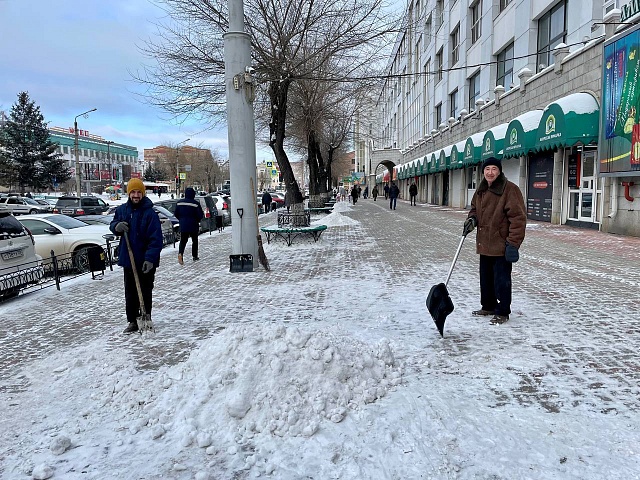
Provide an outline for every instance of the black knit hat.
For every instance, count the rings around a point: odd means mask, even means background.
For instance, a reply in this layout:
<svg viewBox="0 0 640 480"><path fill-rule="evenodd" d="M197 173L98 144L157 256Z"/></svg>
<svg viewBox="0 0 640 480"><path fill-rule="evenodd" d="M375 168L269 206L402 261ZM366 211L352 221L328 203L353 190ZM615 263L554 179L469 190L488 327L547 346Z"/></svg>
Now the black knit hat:
<svg viewBox="0 0 640 480"><path fill-rule="evenodd" d="M501 160L497 159L493 157L489 157L489 158L485 160L482 164L482 172L488 166L489 166L493 165L498 167L499 170L502 174L502 165Z"/></svg>

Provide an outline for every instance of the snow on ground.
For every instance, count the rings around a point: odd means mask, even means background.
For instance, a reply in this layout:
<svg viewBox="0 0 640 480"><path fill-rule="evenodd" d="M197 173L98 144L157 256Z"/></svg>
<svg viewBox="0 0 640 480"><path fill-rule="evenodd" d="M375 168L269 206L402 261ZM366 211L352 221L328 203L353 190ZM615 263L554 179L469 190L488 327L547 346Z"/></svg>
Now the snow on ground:
<svg viewBox="0 0 640 480"><path fill-rule="evenodd" d="M563 479L640 478L637 420L620 406L620 414L593 411L600 393L593 391L581 404L552 413L538 406L496 401L494 391L520 388L520 373L547 368L545 353L528 347L534 342L544 343L551 338L532 338L536 322L515 318L494 342L485 325L463 320L451 321L450 340L438 339L433 325L415 324L415 304L424 318L424 292L416 290L417 276L395 280L392 297L375 298L388 289L386 277L367 271L370 266L360 265L364 274L352 288L337 282L324 310L315 311L308 322L283 322L282 316L303 312L311 302L305 293L318 290L317 276L295 277L297 296L290 295L290 304L275 310L270 304L227 323L217 321L208 304L187 303L188 318L169 319L178 324L196 318L208 325L217 325L183 361L172 362L169 338L161 330L154 336L120 336L119 331L55 353L28 363L14 375L24 377L25 390L13 392L0 388L0 431L0 474L2 479L249 479L253 478L370 480L457 479ZM371 248L372 238L363 236L360 223L346 215L364 207L339 201L331 214L313 219L341 231L357 230L351 240L332 243L333 253L325 258L327 269L338 271L357 241ZM56 323L72 320L80 278L58 292L44 291L16 300L23 312L32 311L45 295L54 295L66 308L55 316ZM268 253L274 264L282 254L304 264L320 244L268 245ZM196 277L204 285L224 276L230 304L241 302L242 277L218 270ZM107 272L96 302L106 304L121 295L121 272ZM157 370L139 369L134 353L137 348L162 365ZM183 272L174 260L175 250L163 250L162 268L173 275ZM170 285L157 284L188 302L189 282L178 281ZM538 299L519 294L518 303L522 311L536 311ZM213 248L231 229L217 236L201 236L201 249ZM392 301L388 310L365 309L363 302ZM293 288L290 284L274 285L272 295L284 296ZM466 308L458 291L458 311ZM0 316L9 315L9 308L0 306ZM357 312L340 319L340 312ZM2 341L12 340L9 330Z"/></svg>

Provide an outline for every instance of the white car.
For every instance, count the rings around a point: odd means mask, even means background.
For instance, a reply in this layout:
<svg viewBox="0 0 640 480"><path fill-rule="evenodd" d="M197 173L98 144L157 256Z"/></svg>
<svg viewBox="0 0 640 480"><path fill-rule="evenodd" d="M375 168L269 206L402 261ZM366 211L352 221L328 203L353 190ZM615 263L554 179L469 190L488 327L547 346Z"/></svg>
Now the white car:
<svg viewBox="0 0 640 480"><path fill-rule="evenodd" d="M104 250L106 243L105 235L112 235L107 225L89 225L79 219L60 214L38 214L20 217L18 220L34 235L36 253L42 257L46 265L51 262L51 250L58 258L58 262L66 269L74 268L82 272L89 271L89 248L98 247Z"/></svg>
<svg viewBox="0 0 640 480"><path fill-rule="evenodd" d="M43 276L42 257L36 254L34 238L30 234L14 216L6 213L0 213L0 300L17 295L21 288L33 283L37 283Z"/></svg>

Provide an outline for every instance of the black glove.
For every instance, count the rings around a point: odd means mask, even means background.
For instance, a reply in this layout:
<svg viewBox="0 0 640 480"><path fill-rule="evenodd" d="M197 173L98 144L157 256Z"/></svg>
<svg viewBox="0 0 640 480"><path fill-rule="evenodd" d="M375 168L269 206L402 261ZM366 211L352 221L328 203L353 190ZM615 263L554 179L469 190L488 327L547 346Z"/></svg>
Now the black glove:
<svg viewBox="0 0 640 480"><path fill-rule="evenodd" d="M505 254L505 259L507 262L514 263L518 261L519 259L519 253L518 248L508 243L506 243Z"/></svg>
<svg viewBox="0 0 640 480"><path fill-rule="evenodd" d="M143 265L141 270L143 274L146 274L150 272L154 267L153 263L149 261L144 261Z"/></svg>
<svg viewBox="0 0 640 480"><path fill-rule="evenodd" d="M465 237L474 230L477 224L477 220L475 216L472 216L467 218L464 224L463 232L463 236L465 236Z"/></svg>
<svg viewBox="0 0 640 480"><path fill-rule="evenodd" d="M122 234L129 231L129 226L127 222L121 222L117 223L114 229L116 232Z"/></svg>

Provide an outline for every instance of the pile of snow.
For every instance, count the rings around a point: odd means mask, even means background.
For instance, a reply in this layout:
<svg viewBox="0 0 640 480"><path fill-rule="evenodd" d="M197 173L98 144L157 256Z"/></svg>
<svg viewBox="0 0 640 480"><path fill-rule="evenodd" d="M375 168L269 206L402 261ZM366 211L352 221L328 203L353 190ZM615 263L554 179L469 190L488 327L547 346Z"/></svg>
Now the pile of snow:
<svg viewBox="0 0 640 480"><path fill-rule="evenodd" d="M328 227L343 226L347 226L359 224L359 222L347 216L341 214L340 212L348 211L351 209L342 207L338 208L334 207L334 211L327 215L314 221L313 224L320 224L325 225ZM335 205L341 205L346 204L346 202L340 202Z"/></svg>
<svg viewBox="0 0 640 480"><path fill-rule="evenodd" d="M182 364L166 369L155 375L137 376L127 369L113 372L107 394L113 392L110 405L118 411L127 411L129 434L184 447L202 448L209 455L235 455L247 449L238 447L255 441L257 437L312 437L322 426L323 422L341 422L349 413L381 398L402 381L401 368L397 366L388 341L372 346L324 332L302 330L275 325L233 327L208 340ZM242 468L260 467L260 472L271 473L275 467L268 467L268 460L255 453L235 460L249 463Z"/></svg>

